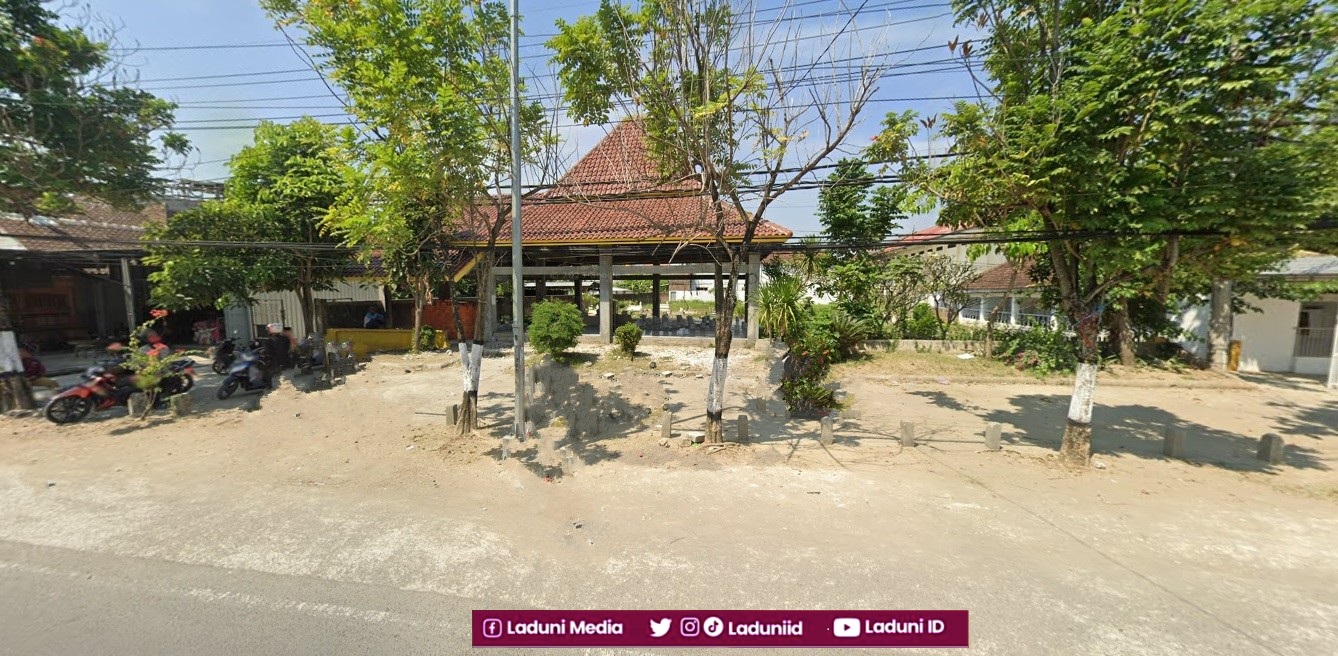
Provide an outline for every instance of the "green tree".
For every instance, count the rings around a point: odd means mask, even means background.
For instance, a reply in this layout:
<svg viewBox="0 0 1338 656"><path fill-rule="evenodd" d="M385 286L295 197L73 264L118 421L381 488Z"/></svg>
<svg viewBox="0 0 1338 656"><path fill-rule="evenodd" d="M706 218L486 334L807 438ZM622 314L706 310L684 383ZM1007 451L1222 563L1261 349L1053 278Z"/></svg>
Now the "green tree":
<svg viewBox="0 0 1338 656"><path fill-rule="evenodd" d="M62 26L60 17L40 0L7 0L0 4L0 213L14 213L26 221L37 215L78 214L80 197L97 199L119 207L136 207L149 199L162 185L154 170L172 154L183 155L190 149L184 136L170 131L175 105L146 92L117 85L107 43L78 26ZM21 371L9 307L0 292L0 371ZM0 383L0 407L33 408L31 391L21 376L5 376Z"/></svg>
<svg viewBox="0 0 1338 656"><path fill-rule="evenodd" d="M314 331L313 291L329 288L331 283L343 277L350 257L324 227L325 218L342 192L344 168L341 142L350 138L347 128L341 130L308 117L284 126L264 121L255 129L254 144L243 148L229 163L231 174L225 200L208 202L198 208L174 215L164 224L147 229L148 262L161 268L151 275L154 302L168 308L231 304L247 300L253 292L296 291L304 310L304 334ZM166 244L162 241L253 243L258 246L236 249Z"/></svg>
<svg viewBox="0 0 1338 656"><path fill-rule="evenodd" d="M477 289L491 291L494 251L511 215L511 201L503 191L514 158L520 158L528 173L526 182L541 184L551 171L554 138L541 103L531 101L521 105L521 153L512 153L510 141L509 42L507 5L495 0L262 0L261 4L280 27L296 25L305 32L307 44L323 50L322 70L346 92L349 110L371 129L361 141L360 188L331 219L348 241L367 249L381 248L392 255L391 265L422 303L432 283L446 271L433 268L462 247L474 249ZM491 304L481 295L474 342L458 344L466 374L458 429L465 434L477 428L477 402L485 334L492 323ZM450 276L444 276L448 294L454 301L458 288ZM457 331L463 341L463 326L458 310L455 316Z"/></svg>
<svg viewBox="0 0 1338 656"><path fill-rule="evenodd" d="M867 164L860 159L845 158L838 162L836 168L818 194L818 217L823 226L823 236L829 241L854 251L862 251L881 242L899 225L904 216L901 212L898 188L882 185L874 189L874 178L868 171Z"/></svg>
<svg viewBox="0 0 1338 656"><path fill-rule="evenodd" d="M1078 372L1060 454L1065 463L1084 465L1090 460L1091 416L1102 314L1128 311L1122 299L1147 293L1165 301L1181 262L1191 262L1205 277L1246 276L1285 255L1296 241L1295 230L1314 221L1315 163L1286 156L1331 118L1334 72L1335 14L1321 2L1302 0L1144 0L1110 3L959 0L954 4L959 20L988 28L981 84L991 91L985 103L960 103L944 117L942 131L958 156L940 167L904 162L902 177L942 203L941 222L1003 231L1040 230L1052 235L1036 267L1077 335ZM890 115L873 151L904 160L914 115ZM973 44L952 45L967 63L973 61ZM1114 233L1113 238L1087 238L1083 233Z"/></svg>
<svg viewBox="0 0 1338 656"><path fill-rule="evenodd" d="M843 57L842 35L816 56L795 38L756 39L779 28L756 22L756 4L726 0L644 1L636 8L612 0L603 0L598 11L573 23L558 20L558 35L551 40L569 114L584 123L607 123L615 108L643 122L650 151L665 178L694 185L707 204L700 226L714 239L713 253L727 275L717 295L714 314L716 329L713 365L706 400L706 438L709 443L723 441L722 415L738 277L754 248L752 241L771 204L805 178L844 143L870 96L882 69L873 58ZM825 57L833 65L844 59L842 76L819 80L813 75ZM739 239L726 240L726 233L742 230Z"/></svg>

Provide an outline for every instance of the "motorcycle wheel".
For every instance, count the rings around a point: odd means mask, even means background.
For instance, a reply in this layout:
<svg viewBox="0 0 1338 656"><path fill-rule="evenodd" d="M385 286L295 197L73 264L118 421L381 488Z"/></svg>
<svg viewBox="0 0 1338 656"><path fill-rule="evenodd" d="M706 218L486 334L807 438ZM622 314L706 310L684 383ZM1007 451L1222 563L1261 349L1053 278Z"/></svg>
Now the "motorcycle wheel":
<svg viewBox="0 0 1338 656"><path fill-rule="evenodd" d="M213 361L211 368L214 372L220 375L227 375L230 364L217 359Z"/></svg>
<svg viewBox="0 0 1338 656"><path fill-rule="evenodd" d="M219 400L226 400L237 390L240 385L240 380L234 377L230 377L223 382L216 395Z"/></svg>
<svg viewBox="0 0 1338 656"><path fill-rule="evenodd" d="M181 388L179 393L183 394L190 391L193 387L194 383L194 377L183 374L181 376Z"/></svg>
<svg viewBox="0 0 1338 656"><path fill-rule="evenodd" d="M57 424L64 424L75 423L81 420L91 412L93 404L91 399L74 396L55 399L48 403L44 409L44 416L50 421Z"/></svg>

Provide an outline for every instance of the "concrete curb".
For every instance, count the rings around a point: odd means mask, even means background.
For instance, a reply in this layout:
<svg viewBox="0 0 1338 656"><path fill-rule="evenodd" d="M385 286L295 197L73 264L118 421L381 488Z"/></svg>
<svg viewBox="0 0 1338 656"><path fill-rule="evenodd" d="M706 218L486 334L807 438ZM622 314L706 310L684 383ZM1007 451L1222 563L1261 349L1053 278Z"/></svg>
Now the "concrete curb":
<svg viewBox="0 0 1338 656"><path fill-rule="evenodd" d="M1072 387L1074 381L1072 377L1043 379L1028 377L964 377L942 376L902 376L868 375L857 379L888 381L896 383L925 384L940 384L941 379L951 384L980 385L1006 385ZM1098 377L1097 386L1120 387L1252 390L1260 388L1256 384L1237 380L1215 381L1178 381L1135 379L1103 379ZM844 380L856 380L855 376Z"/></svg>

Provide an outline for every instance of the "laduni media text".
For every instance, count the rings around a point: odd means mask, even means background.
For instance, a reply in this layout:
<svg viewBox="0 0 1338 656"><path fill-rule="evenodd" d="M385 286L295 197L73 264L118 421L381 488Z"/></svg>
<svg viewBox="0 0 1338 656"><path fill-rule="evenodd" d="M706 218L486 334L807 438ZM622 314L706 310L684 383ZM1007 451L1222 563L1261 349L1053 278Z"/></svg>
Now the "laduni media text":
<svg viewBox="0 0 1338 656"><path fill-rule="evenodd" d="M622 623L607 619L599 623L579 620L554 621L546 622L537 620L526 622L506 621L506 633L513 635L554 635L558 636L569 635L577 636L586 635L624 635L624 628Z"/></svg>
<svg viewBox="0 0 1338 656"><path fill-rule="evenodd" d="M727 635L744 636L803 636L803 621L784 620L779 622L763 622L759 621L745 622L728 622Z"/></svg>

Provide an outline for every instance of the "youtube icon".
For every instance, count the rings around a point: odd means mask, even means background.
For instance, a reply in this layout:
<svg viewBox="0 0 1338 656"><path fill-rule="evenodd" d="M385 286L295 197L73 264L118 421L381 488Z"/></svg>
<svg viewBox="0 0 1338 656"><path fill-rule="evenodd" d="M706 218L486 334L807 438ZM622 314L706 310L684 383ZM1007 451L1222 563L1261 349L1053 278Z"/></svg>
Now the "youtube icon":
<svg viewBox="0 0 1338 656"><path fill-rule="evenodd" d="M833 621L833 633L836 637L845 638L852 638L860 636L861 632L859 618L838 618Z"/></svg>

